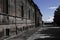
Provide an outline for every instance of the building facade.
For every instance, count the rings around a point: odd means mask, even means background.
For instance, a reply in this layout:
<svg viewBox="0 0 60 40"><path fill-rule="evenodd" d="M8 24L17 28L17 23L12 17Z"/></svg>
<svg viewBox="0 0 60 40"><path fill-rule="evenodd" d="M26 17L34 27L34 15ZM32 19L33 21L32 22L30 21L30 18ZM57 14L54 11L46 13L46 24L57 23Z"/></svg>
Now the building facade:
<svg viewBox="0 0 60 40"><path fill-rule="evenodd" d="M32 1L34 0L0 0L0 28L5 28L3 29L8 28L12 29L17 27L18 28L22 28L23 29L25 27L29 27L33 26L31 27L38 26L42 25L42 15L36 4Z"/></svg>

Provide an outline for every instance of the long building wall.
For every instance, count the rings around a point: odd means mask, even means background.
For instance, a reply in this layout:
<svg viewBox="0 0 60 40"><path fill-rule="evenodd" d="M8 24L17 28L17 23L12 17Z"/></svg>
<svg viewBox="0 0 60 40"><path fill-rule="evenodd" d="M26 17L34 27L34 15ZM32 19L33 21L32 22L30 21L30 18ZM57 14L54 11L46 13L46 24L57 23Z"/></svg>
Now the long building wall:
<svg viewBox="0 0 60 40"><path fill-rule="evenodd" d="M42 20L42 16L40 14L38 9L36 8L35 7L33 3L32 4L31 0L0 0L0 27L3 28L11 28L16 27L16 26L20 28L21 27L34 25L34 26L38 24L38 22L43 21ZM36 17L35 16L35 10L37 9L36 13ZM36 19L35 21L35 17ZM39 20L40 21L38 21L38 20Z"/></svg>

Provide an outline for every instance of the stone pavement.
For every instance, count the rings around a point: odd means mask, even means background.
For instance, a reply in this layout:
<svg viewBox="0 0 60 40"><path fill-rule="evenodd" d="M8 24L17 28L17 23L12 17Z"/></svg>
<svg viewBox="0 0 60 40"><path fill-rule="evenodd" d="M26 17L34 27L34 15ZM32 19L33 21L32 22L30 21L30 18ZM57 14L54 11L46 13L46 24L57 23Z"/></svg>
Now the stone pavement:
<svg viewBox="0 0 60 40"><path fill-rule="evenodd" d="M41 29L43 30L40 29L34 34L26 40L60 40L60 27L45 27L43 28Z"/></svg>

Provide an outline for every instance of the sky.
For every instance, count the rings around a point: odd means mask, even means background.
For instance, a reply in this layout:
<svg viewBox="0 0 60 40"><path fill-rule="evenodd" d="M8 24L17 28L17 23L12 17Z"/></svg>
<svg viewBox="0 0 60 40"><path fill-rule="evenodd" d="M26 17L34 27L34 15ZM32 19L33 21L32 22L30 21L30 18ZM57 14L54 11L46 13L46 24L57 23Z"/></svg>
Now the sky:
<svg viewBox="0 0 60 40"><path fill-rule="evenodd" d="M54 12L56 9L60 4L60 0L33 0L35 3L35 5L36 3L39 8L43 16L42 15L42 20L46 22L46 21L49 22L53 22L54 14Z"/></svg>

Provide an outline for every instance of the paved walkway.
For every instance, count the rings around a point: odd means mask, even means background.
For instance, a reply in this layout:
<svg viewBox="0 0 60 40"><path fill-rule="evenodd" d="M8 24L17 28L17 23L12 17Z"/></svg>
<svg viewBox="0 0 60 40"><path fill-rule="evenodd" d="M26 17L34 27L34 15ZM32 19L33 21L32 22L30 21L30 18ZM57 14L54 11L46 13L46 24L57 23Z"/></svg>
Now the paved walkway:
<svg viewBox="0 0 60 40"><path fill-rule="evenodd" d="M26 40L59 40L60 38L60 27L45 27L43 28L41 29L43 30L40 29L34 34Z"/></svg>

